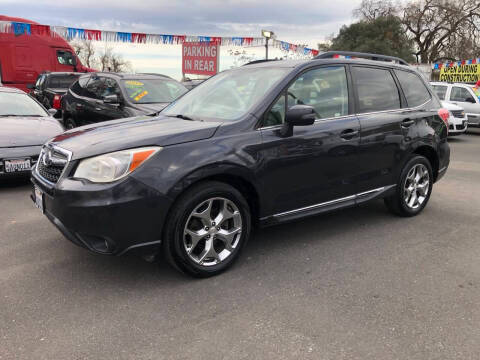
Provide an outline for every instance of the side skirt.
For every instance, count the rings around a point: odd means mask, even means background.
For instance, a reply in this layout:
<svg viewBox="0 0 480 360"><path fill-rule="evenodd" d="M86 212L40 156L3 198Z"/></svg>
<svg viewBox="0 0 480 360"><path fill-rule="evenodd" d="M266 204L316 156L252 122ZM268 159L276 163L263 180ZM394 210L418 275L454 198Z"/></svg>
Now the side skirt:
<svg viewBox="0 0 480 360"><path fill-rule="evenodd" d="M284 212L261 218L260 221L260 226L265 227L295 220L310 216L345 208L352 207L375 199L389 196L395 193L396 184L383 187L360 193L346 197L333 200L326 202L305 207Z"/></svg>

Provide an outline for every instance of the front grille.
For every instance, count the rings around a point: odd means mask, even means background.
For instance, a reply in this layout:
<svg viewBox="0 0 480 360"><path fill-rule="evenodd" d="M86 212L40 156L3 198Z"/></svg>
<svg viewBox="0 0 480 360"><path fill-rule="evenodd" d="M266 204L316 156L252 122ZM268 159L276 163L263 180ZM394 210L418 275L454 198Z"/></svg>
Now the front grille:
<svg viewBox="0 0 480 360"><path fill-rule="evenodd" d="M49 181L49 182L56 183L60 177L63 171L64 167L64 166L53 165L47 166L42 162L44 161L39 161L37 166L37 170L40 176Z"/></svg>
<svg viewBox="0 0 480 360"><path fill-rule="evenodd" d="M462 110L452 110L451 112L454 117L457 118L464 118L465 114L464 116L464 111Z"/></svg>
<svg viewBox="0 0 480 360"><path fill-rule="evenodd" d="M51 183L57 183L69 159L66 151L58 148L46 146L42 151L38 160L36 168L37 173L44 179Z"/></svg>

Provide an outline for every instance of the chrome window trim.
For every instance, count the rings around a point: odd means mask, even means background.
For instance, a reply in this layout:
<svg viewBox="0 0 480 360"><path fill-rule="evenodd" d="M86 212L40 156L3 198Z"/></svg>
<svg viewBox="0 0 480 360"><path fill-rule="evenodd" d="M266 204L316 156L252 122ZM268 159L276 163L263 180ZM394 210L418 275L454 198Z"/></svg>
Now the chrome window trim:
<svg viewBox="0 0 480 360"><path fill-rule="evenodd" d="M361 197L381 192L387 188L396 186L396 184L386 186L377 188L345 197L332 200L325 202L304 207L275 214L261 218L260 220L264 220L270 217L281 217L302 212L340 203L345 202L351 200L355 200Z"/></svg>
<svg viewBox="0 0 480 360"><path fill-rule="evenodd" d="M365 113L355 113L356 116L365 115L369 115L373 114L398 112L409 111L413 111L417 110L422 107L426 105L428 102L432 101L432 98L430 98L430 99L423 103L415 107L403 108L387 110L378 111Z"/></svg>
<svg viewBox="0 0 480 360"><path fill-rule="evenodd" d="M316 118L315 123L319 122L335 120L345 118L356 116L367 115L379 114L384 113L394 113L408 111L414 111L424 106L429 102L433 100L431 99L430 99L425 102L415 107L409 108L403 108L387 110L378 111L365 113L356 113L347 115L343 115L338 117L333 117L321 119L317 119ZM281 125L274 125L266 127L261 127L256 129L257 131L260 130L267 130L282 127L284 123Z"/></svg>
<svg viewBox="0 0 480 360"><path fill-rule="evenodd" d="M347 115L344 115L336 117L332 117L319 119L316 119L314 123L317 123L326 121L330 121L340 119L347 118L355 116L355 114L351 114ZM284 123L280 124L282 125L275 125L264 127L257 128L256 130L265 130L277 128L281 128L282 127Z"/></svg>

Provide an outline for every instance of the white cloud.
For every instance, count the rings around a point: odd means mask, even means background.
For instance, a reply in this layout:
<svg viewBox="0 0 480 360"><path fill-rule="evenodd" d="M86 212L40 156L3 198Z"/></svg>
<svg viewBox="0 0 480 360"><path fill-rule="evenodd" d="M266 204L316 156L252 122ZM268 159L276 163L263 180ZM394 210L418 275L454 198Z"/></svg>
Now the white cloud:
<svg viewBox="0 0 480 360"><path fill-rule="evenodd" d="M261 28L267 28L276 32L278 39L298 44L305 44L314 48L318 42L337 32L341 25L352 22L352 10L358 6L361 0L298 0L294 1L288 0L189 0L101 0L64 1L52 0L0 0L2 12L10 16L17 16L47 24L116 31L217 36L260 36ZM122 54L139 71L157 71L180 77L180 47L174 46L118 44L112 44L116 52ZM233 61L226 55L227 51L223 49L221 55L221 68L228 68ZM262 48L248 50L260 57L264 55ZM282 55L273 50L273 56Z"/></svg>

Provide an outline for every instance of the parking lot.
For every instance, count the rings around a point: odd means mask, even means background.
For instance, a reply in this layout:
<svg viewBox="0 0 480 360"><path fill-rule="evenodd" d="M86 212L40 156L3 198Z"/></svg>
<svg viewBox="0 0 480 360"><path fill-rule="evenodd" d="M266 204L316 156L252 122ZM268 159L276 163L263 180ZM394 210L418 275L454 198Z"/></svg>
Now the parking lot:
<svg viewBox="0 0 480 360"><path fill-rule="evenodd" d="M480 131L474 130L449 142L452 150L450 167L444 179L435 185L430 203L422 214L414 218L404 219L392 216L380 201L344 211L257 231L236 265L229 271L215 278L196 280L181 275L164 264L148 263L134 256L116 257L97 256L77 247L66 240L33 205L29 197L29 184L2 183L0 189L0 359L207 359L425 359L474 359L480 352L480 235Z"/></svg>

